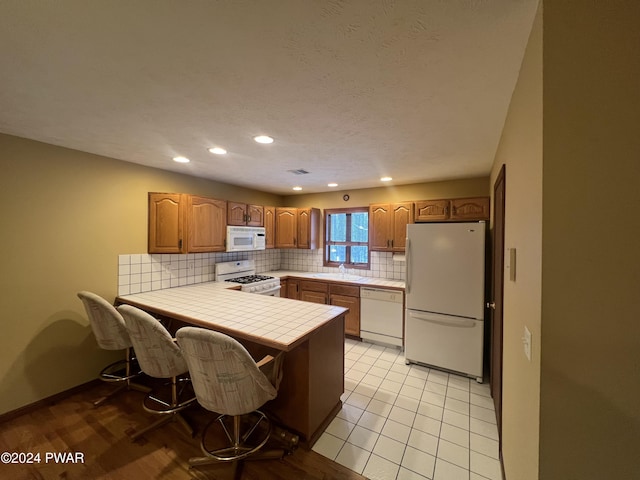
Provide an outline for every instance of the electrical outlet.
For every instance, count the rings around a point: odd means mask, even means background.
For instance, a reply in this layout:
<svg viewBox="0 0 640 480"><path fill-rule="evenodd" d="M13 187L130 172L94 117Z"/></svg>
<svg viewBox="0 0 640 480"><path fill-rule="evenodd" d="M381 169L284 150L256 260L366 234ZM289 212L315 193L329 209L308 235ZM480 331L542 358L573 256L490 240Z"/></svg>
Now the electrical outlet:
<svg viewBox="0 0 640 480"><path fill-rule="evenodd" d="M531 333L527 327L525 325L524 330L524 335L522 338L523 346L525 355L530 362L531 360L532 337Z"/></svg>

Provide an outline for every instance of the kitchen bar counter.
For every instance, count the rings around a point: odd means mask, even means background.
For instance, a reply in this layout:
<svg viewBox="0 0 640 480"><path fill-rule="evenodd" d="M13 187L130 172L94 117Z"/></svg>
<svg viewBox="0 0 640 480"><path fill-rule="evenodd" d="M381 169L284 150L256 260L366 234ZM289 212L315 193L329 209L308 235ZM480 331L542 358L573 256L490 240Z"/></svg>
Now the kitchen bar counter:
<svg viewBox="0 0 640 480"><path fill-rule="evenodd" d="M265 410L286 427L298 433L309 447L313 444L341 407L340 397L344 390L344 317L347 309L335 306L317 304L232 290L223 282L204 283L117 297L116 303L133 305L151 313L176 320L181 324L195 325L225 333L239 340L256 359L275 350L286 351L282 378L277 398L265 405Z"/></svg>
<svg viewBox="0 0 640 480"><path fill-rule="evenodd" d="M308 338L315 330L346 311L343 307L316 304L263 295L241 292L230 289L230 284L223 282L208 282L197 284L117 297L116 302L129 304L147 311L179 320L189 324L217 330L239 339L250 340L278 350L289 351Z"/></svg>

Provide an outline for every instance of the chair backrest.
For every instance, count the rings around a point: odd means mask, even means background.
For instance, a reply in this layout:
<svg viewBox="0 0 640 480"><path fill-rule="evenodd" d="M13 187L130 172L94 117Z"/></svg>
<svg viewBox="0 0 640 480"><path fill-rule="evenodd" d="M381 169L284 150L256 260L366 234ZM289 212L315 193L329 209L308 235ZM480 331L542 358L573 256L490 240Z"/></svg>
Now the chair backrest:
<svg viewBox="0 0 640 480"><path fill-rule="evenodd" d="M251 356L239 342L225 334L201 328L191 327L183 327L177 331L176 337L189 368L190 376L198 402L206 409L223 414L238 415L249 413L259 408L277 395L277 390L260 370Z"/></svg>
<svg viewBox="0 0 640 480"><path fill-rule="evenodd" d="M114 306L101 297L91 292L85 291L81 291L77 295L82 302L90 322L91 327L100 348L108 350L122 350L132 346L123 318Z"/></svg>
<svg viewBox="0 0 640 480"><path fill-rule="evenodd" d="M164 326L154 317L140 309L129 305L120 305L117 310L122 314L135 351L137 360L143 372L151 377L160 378L170 378L187 372L188 368L180 349Z"/></svg>

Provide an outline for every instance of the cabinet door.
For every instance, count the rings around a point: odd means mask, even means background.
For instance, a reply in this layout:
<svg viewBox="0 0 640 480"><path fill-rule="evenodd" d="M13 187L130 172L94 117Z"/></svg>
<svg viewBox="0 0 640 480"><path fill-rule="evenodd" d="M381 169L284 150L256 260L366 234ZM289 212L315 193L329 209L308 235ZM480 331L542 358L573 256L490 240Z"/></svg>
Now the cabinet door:
<svg viewBox="0 0 640 480"><path fill-rule="evenodd" d="M311 225L311 209L297 209L297 248L310 249L311 239L310 231Z"/></svg>
<svg viewBox="0 0 640 480"><path fill-rule="evenodd" d="M297 233L297 208L286 208L276 207L275 236L276 239L275 244L276 248L297 248L297 241L296 237Z"/></svg>
<svg viewBox="0 0 640 480"><path fill-rule="evenodd" d="M246 225L247 205L243 203L231 202L227 202L227 219L228 225L235 226L242 226Z"/></svg>
<svg viewBox="0 0 640 480"><path fill-rule="evenodd" d="M286 293L287 298L292 299L299 299L299 284L298 280L292 279L288 279L287 282L287 295Z"/></svg>
<svg viewBox="0 0 640 480"><path fill-rule="evenodd" d="M360 299L356 297L335 294L331 294L330 303L332 305L348 308L350 310L346 313L345 320L345 334L356 336L360 337Z"/></svg>
<svg viewBox="0 0 640 480"><path fill-rule="evenodd" d="M195 196L188 196L188 206L187 218L188 230L188 244L187 251L193 253L225 251L226 230L227 218L227 201Z"/></svg>
<svg viewBox="0 0 640 480"><path fill-rule="evenodd" d="M299 208L297 211L297 248L306 249L315 249L319 247L320 215L320 210L316 208Z"/></svg>
<svg viewBox="0 0 640 480"><path fill-rule="evenodd" d="M473 198L469 198L451 199L451 219L460 220L488 220L490 213L490 197L477 197Z"/></svg>
<svg viewBox="0 0 640 480"><path fill-rule="evenodd" d="M310 302L323 304L327 304L327 293L314 291L300 290L300 300Z"/></svg>
<svg viewBox="0 0 640 480"><path fill-rule="evenodd" d="M184 198L181 194L165 193L149 193L148 230L148 253L186 253L186 242L183 241L185 216Z"/></svg>
<svg viewBox="0 0 640 480"><path fill-rule="evenodd" d="M271 249L275 248L275 207L265 206L264 209L264 216L265 238L265 246L267 249Z"/></svg>
<svg viewBox="0 0 640 480"><path fill-rule="evenodd" d="M436 200L426 200L415 202L415 221L418 222L441 221L449 219L450 200L446 199L440 199Z"/></svg>
<svg viewBox="0 0 640 480"><path fill-rule="evenodd" d="M247 220L246 224L249 226L260 226L260 227L264 226L264 207L257 205L247 205Z"/></svg>
<svg viewBox="0 0 640 480"><path fill-rule="evenodd" d="M386 204L372 204L369 208L369 246L370 250L385 251L390 247L390 227L391 223L390 216L390 205Z"/></svg>
<svg viewBox="0 0 640 480"><path fill-rule="evenodd" d="M392 221L391 234L391 240L390 251L399 252L405 251L406 243L406 236L407 224L413 223L413 202L406 202L391 205Z"/></svg>

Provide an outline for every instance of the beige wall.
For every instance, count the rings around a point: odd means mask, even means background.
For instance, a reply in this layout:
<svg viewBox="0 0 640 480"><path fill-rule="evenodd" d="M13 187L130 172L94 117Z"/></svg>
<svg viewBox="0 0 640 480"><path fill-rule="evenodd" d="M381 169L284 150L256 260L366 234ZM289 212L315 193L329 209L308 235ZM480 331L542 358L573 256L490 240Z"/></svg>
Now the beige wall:
<svg viewBox="0 0 640 480"><path fill-rule="evenodd" d="M146 252L147 246L147 191L168 191L203 194L219 198L245 200L258 203L278 204L280 197L187 176L176 174L0 134L0 200L2 271L0 278L0 310L2 314L2 361L0 365L0 413L12 410L95 378L96 374L112 355L106 355L97 347L76 292L85 289L93 291L112 301L117 293L117 254Z"/></svg>
<svg viewBox="0 0 640 480"><path fill-rule="evenodd" d="M640 251L637 246L640 235L640 216L634 211L640 203L640 144L637 131L640 124L640 91L636 84L640 75L639 36L640 4L636 2L545 2L543 15L537 15L490 178L492 185L501 165L506 163L506 247L517 247L517 282L505 282L503 450L507 480L580 480L640 478L640 461L637 453L640 442L640 321ZM533 361L525 360L520 339L525 324L533 333Z"/></svg>
<svg viewBox="0 0 640 480"><path fill-rule="evenodd" d="M285 206L295 207L339 208L367 206L371 203L391 203L427 199L484 196L488 196L489 186L489 181L488 177L475 178L397 186L393 186L354 190L349 190L315 194L305 194L285 196L283 200ZM350 198L346 203L343 199L343 194L349 194Z"/></svg>
<svg viewBox="0 0 640 480"><path fill-rule="evenodd" d="M640 271L640 134L640 4L637 0L589 2L566 0L561 2L547 1L544 7L544 93L542 311L542 350L540 404L540 479L547 480L640 479Z"/></svg>
<svg viewBox="0 0 640 480"><path fill-rule="evenodd" d="M516 280L511 282L506 274L504 286L503 371L503 455L506 477L510 480L533 480L538 478L538 435L540 376L541 314L542 189L542 14L537 13L521 68L519 79L513 94L491 176L491 186L504 163L506 169L505 248L516 248ZM531 331L533 348L531 362L524 355L521 339L525 326Z"/></svg>

